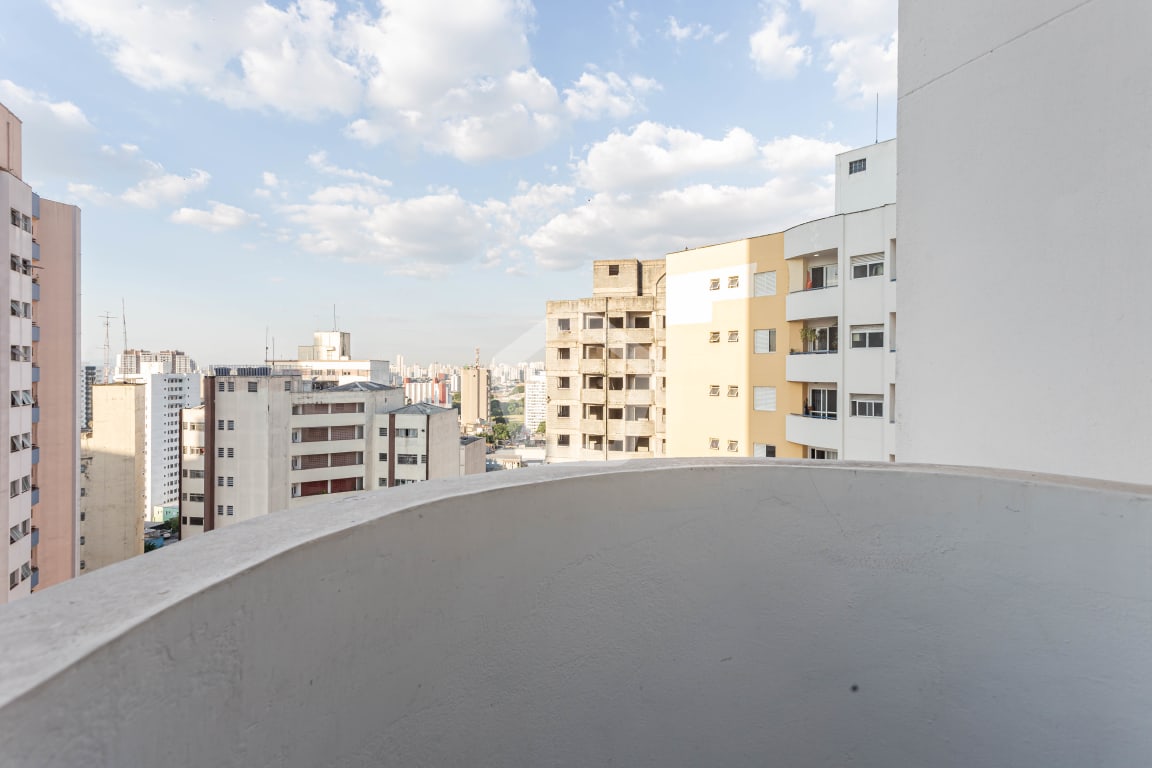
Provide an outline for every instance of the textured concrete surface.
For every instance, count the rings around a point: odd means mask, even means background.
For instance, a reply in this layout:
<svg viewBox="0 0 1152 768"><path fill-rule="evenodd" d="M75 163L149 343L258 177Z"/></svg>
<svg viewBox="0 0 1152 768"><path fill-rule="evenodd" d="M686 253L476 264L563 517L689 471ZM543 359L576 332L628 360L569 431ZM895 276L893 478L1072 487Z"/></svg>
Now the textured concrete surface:
<svg viewBox="0 0 1152 768"><path fill-rule="evenodd" d="M651 460L624 464L565 465L423 484L361 495L255 520L101 570L0 609L0 761L5 766L169 766L848 765L862 766L1143 765L1152 751L1152 488L953 468L747 460Z"/></svg>

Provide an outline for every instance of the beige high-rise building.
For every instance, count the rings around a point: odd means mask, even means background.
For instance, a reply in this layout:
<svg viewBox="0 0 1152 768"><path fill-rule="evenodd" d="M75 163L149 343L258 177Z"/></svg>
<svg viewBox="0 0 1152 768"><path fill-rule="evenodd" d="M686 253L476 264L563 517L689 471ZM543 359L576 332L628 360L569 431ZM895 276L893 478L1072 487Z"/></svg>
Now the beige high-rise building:
<svg viewBox="0 0 1152 768"><path fill-rule="evenodd" d="M9 544L0 548L0 565L8 576L8 588L0 596L0 603L28 595L33 589L72 579L80 565L77 555L79 436L77 429L79 404L80 210L74 206L43 200L21 179L22 123L0 104L0 215L4 216L11 266L2 279L11 302L10 322L1 326L11 352L8 364L0 366L0 391L10 391L10 405L0 408L0 421L10 437L10 459L0 467L0 483L7 482L10 490L7 517Z"/></svg>
<svg viewBox="0 0 1152 768"><path fill-rule="evenodd" d="M81 461L83 484L80 505L81 514L79 550L86 572L127 559L143 552L144 521L148 512L146 494L146 430L145 421L147 386L142 383L95 384L92 391L93 407L92 430L82 437Z"/></svg>
<svg viewBox="0 0 1152 768"><path fill-rule="evenodd" d="M547 302L546 369L548 392L546 428L547 462L641 458L665 455L665 260L640 261L628 259L594 261L592 297L582 299Z"/></svg>
<svg viewBox="0 0 1152 768"><path fill-rule="evenodd" d="M784 258L784 234L774 234L668 254L667 346L669 350L667 395L669 414L667 430L668 454L676 457L715 456L803 457L803 447L786 442L786 414L802 411L803 385L786 380L785 362L789 351L800 343L800 330L787 322L785 306L790 281Z"/></svg>
<svg viewBox="0 0 1152 768"><path fill-rule="evenodd" d="M462 369L461 375L461 401L460 422L462 427L466 428L482 422L487 422L490 418L490 371L485 368L475 366Z"/></svg>

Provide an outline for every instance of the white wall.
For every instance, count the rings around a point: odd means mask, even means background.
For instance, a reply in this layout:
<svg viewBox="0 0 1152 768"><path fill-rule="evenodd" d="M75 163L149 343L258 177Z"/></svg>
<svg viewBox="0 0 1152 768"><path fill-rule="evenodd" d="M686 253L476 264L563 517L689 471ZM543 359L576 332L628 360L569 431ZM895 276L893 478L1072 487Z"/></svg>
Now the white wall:
<svg viewBox="0 0 1152 768"><path fill-rule="evenodd" d="M1152 677L1148 543L1152 538L1152 495L1124 487L952 470L758 461L654 461L544 467L353 495L234 527L110 567L0 610L0 735L5 767L194 765L685 766L1139 766L1152 752L1147 716Z"/></svg>
<svg viewBox="0 0 1152 768"><path fill-rule="evenodd" d="M883 142L855 149L842 153L836 157L836 191L835 212L839 214L859 211L897 202L897 143L894 138ZM849 173L850 162L864 158L866 165L865 170L854 174Z"/></svg>
<svg viewBox="0 0 1152 768"><path fill-rule="evenodd" d="M1021 0L1017 2L924 0L902 4L900 18L900 251L899 440L901 460L995 466L1152 483L1152 352L1152 269L1145 221L1152 194L1152 77L1152 3L1127 0Z"/></svg>

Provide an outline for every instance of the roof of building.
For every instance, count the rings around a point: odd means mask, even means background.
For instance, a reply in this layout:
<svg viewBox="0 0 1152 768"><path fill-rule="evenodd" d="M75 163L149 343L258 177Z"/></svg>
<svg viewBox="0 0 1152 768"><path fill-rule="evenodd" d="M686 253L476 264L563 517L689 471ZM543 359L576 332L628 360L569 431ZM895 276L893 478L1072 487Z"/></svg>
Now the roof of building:
<svg viewBox="0 0 1152 768"><path fill-rule="evenodd" d="M455 409L437 406L429 403L415 403L388 410L387 413L398 413L432 415L453 410Z"/></svg>
<svg viewBox="0 0 1152 768"><path fill-rule="evenodd" d="M376 382L368 381L355 381L346 384L326 389L325 392L342 392L365 391L380 391L398 389L400 388Z"/></svg>
<svg viewBox="0 0 1152 768"><path fill-rule="evenodd" d="M476 442L484 440L483 438L475 436L461 436L460 441L461 445L469 445Z"/></svg>

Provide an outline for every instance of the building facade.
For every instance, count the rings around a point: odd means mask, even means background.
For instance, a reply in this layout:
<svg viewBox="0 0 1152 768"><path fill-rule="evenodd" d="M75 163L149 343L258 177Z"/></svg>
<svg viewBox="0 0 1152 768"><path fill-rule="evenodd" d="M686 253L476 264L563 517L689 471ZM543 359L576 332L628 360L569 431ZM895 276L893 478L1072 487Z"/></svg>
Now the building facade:
<svg viewBox="0 0 1152 768"><path fill-rule="evenodd" d="M1007 468L1140 483L1152 483L1152 356L1149 352L1152 272L1145 219L1152 194L1152 145L1147 136L1152 114L1152 51L1146 43L1152 30L1152 4L1119 0L1078 3L1020 0L1007 6L986 0L961 5L941 0L926 0L901 6L899 76L901 308L898 436L901 460Z"/></svg>
<svg viewBox="0 0 1152 768"><path fill-rule="evenodd" d="M460 423L462 428L471 428L490 419L490 408L491 382L489 370L478 366L464 368L461 373L460 394Z"/></svg>
<svg viewBox="0 0 1152 768"><path fill-rule="evenodd" d="M802 385L788 380L786 362L800 342L799 328L786 319L786 303L791 282L784 256L784 234L775 234L667 254L667 343L668 455L681 457L702 456L802 457L805 449L786 439L787 414L804 411Z"/></svg>
<svg viewBox="0 0 1152 768"><path fill-rule="evenodd" d="M0 470L0 482L7 481L10 495L7 511L10 544L0 548L0 564L9 580L0 602L27 596L34 588L48 586L75 577L78 567L79 435L76 428L79 418L80 210L74 206L43 200L22 180L22 123L0 104L0 211L5 211L10 267L3 279L11 304L10 321L2 327L10 349L10 361L0 368L0 383L11 393L8 406L0 410L0 417L10 437L10 458Z"/></svg>
<svg viewBox="0 0 1152 768"><path fill-rule="evenodd" d="M124 560L143 552L144 521L149 511L147 503L147 431L145 415L148 389L143 383L125 383L96 384L92 389L94 419L90 430L82 436L79 556L86 572Z"/></svg>
<svg viewBox="0 0 1152 768"><path fill-rule="evenodd" d="M593 262L593 295L589 298L548 302L546 311L547 433L547 462L654 457L665 455L665 261L605 260Z"/></svg>
<svg viewBox="0 0 1152 768"><path fill-rule="evenodd" d="M547 375L542 372L533 374L526 379L524 386L524 430L530 437L535 434L540 424L546 423L548 398Z"/></svg>
<svg viewBox="0 0 1152 768"><path fill-rule="evenodd" d="M402 389L372 382L356 382L325 389L312 389L310 381L297 373L283 374L257 367L206 376L204 405L182 411L180 511L183 537L312 502L316 496L391 487L432 479L460 476L461 454L456 410L425 404L406 404Z"/></svg>

